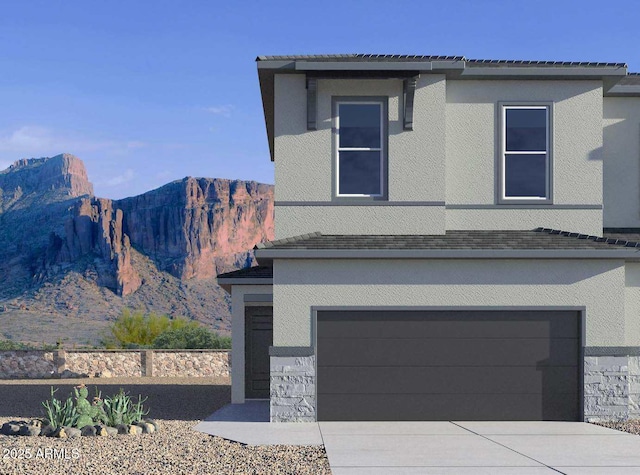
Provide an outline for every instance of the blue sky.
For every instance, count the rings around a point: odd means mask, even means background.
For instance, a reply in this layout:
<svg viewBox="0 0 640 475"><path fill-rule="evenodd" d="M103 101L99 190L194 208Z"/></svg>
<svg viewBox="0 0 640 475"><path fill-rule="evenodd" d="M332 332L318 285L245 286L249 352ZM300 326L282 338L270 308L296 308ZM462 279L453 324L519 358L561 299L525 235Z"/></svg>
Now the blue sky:
<svg viewBox="0 0 640 475"><path fill-rule="evenodd" d="M640 71L640 2L443 0L439 1L328 1L315 2L253 1L100 1L4 1L0 14L0 170L18 158L50 156L67 151L83 158L98 196L117 198L138 194L184 176L198 176L249 179L273 183L273 165L269 159L255 63L256 55L342 53L384 53L462 55L473 58L627 62L631 71Z"/></svg>

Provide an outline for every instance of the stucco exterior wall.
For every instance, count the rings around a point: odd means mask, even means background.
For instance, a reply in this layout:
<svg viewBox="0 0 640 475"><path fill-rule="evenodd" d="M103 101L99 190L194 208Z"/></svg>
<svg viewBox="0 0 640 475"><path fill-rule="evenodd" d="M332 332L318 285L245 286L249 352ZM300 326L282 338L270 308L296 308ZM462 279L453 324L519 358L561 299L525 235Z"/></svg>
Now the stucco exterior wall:
<svg viewBox="0 0 640 475"><path fill-rule="evenodd" d="M472 81L448 80L446 90L446 205L469 205L467 210L447 209L447 229L531 229L532 215L538 226L553 227L582 233L601 234L603 212L596 210L586 213L582 210L556 208L552 205L543 213L532 213L526 208L515 211L498 209L472 209L478 205L496 205L498 194L499 126L498 103L502 101L530 101L553 102L552 148L553 152L553 205L602 205L602 111L603 103L601 81L516 81L512 80Z"/></svg>
<svg viewBox="0 0 640 475"><path fill-rule="evenodd" d="M503 230L511 230L534 229L538 227L544 227L599 236L602 236L602 209L596 209L501 209L499 204L493 209L446 209L446 221L447 229L454 230L486 230L490 229Z"/></svg>
<svg viewBox="0 0 640 475"><path fill-rule="evenodd" d="M603 178L604 214L604 227L640 227L640 97L605 97L604 102L604 162Z"/></svg>
<svg viewBox="0 0 640 475"><path fill-rule="evenodd" d="M325 234L444 234L445 212L444 206L302 206L276 206L275 213L275 219L277 223L275 234L277 239L300 235L318 230ZM433 223L441 223L435 227Z"/></svg>
<svg viewBox="0 0 640 475"><path fill-rule="evenodd" d="M626 341L624 346L640 346L638 339L634 336L640 335L640 263L634 262L627 262L625 266L625 326L627 329L627 334Z"/></svg>
<svg viewBox="0 0 640 475"><path fill-rule="evenodd" d="M496 307L524 306L529 307L573 306L586 308L586 346L620 346L640 344L637 324L625 329L625 270L623 261L613 260L361 260L301 260L279 259L274 262L274 346L311 346L313 341L311 306L422 306L426 307L451 306Z"/></svg>
<svg viewBox="0 0 640 475"><path fill-rule="evenodd" d="M321 206L316 209L303 206L283 206L278 202L331 202L334 153L332 139L332 98L338 96L388 96L388 201L400 203L404 201L444 202L445 192L444 168L445 144L445 80L443 75L423 75L417 82L414 106L414 131L404 131L402 117L402 81L398 79L360 80L361 81L318 79L317 131L306 130L306 94L304 75L275 75L275 162L276 238L316 231L328 233L379 233L400 234L417 232L431 234L444 233L444 211L436 209L432 206L414 207L410 210L384 206L371 207L360 221L361 227L354 225L353 218L362 214L362 208ZM367 226L366 222L375 222L376 226Z"/></svg>

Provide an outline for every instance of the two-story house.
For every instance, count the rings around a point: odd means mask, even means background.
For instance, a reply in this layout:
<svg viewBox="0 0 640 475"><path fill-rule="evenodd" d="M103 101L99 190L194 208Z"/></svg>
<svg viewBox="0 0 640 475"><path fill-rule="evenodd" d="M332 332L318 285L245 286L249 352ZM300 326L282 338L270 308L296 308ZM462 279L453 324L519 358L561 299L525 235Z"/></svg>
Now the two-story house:
<svg viewBox="0 0 640 475"><path fill-rule="evenodd" d="M275 167L275 241L256 246L260 266L218 276L220 284L232 293L232 402L270 398L271 421L356 420L579 420L640 417L640 233L640 76L627 73L626 64L471 60L462 57L362 55L259 57L257 63L270 151Z"/></svg>

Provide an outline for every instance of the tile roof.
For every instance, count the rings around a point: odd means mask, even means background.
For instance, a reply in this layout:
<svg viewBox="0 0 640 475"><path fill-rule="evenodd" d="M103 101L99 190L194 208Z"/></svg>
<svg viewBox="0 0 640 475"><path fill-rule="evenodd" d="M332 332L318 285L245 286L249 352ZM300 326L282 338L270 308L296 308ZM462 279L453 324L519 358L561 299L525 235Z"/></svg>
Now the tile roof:
<svg viewBox="0 0 640 475"><path fill-rule="evenodd" d="M419 62L428 61L457 61L466 59L462 56L425 55L403 55L381 54L329 54L325 55L287 55L265 56L258 56L256 61L291 61L300 60L327 61L386 61L402 61L400 62L415 61Z"/></svg>
<svg viewBox="0 0 640 475"><path fill-rule="evenodd" d="M490 66L501 67L505 66L530 67L600 67L626 67L626 63L606 62L587 62L565 61L545 61L519 60L471 59L467 59L466 62L469 66L480 66L485 67Z"/></svg>
<svg viewBox="0 0 640 475"><path fill-rule="evenodd" d="M317 62L325 61L330 62L342 61L347 62L372 62L379 61L390 62L395 61L406 62L417 61L415 62L432 61L464 61L470 66L480 66L485 67L489 66L502 67L516 66L519 67L556 67L626 67L626 63L614 62L586 62L564 61L542 61L520 60L476 59L469 59L463 56L443 55L403 55L381 54L325 54L323 55L291 55L257 56L256 61L284 61L311 60Z"/></svg>
<svg viewBox="0 0 640 475"><path fill-rule="evenodd" d="M615 237L602 237L543 228L532 230L472 230L448 231L443 235L325 235L318 233L308 234L259 244L255 249L333 250L337 249L350 250L610 250L623 247L640 247L640 238L636 241Z"/></svg>
<svg viewBox="0 0 640 475"><path fill-rule="evenodd" d="M216 277L219 279L239 279L243 278L248 279L268 279L272 278L272 267L266 266L256 266L252 267L249 267L234 271L226 273L220 274Z"/></svg>

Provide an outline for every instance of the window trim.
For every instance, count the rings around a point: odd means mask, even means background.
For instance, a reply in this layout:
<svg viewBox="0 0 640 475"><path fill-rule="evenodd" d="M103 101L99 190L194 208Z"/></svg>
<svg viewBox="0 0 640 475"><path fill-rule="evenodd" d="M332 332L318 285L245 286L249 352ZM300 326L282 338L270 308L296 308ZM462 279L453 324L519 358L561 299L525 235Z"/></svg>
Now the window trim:
<svg viewBox="0 0 640 475"><path fill-rule="evenodd" d="M345 202L349 201L356 202L368 202L388 199L387 189L388 179L388 165L387 161L388 141L388 98L383 96L334 96L332 99L332 143L333 147L332 156L332 201L338 201ZM381 155L380 164L381 171L380 194L372 195L348 194L339 194L339 118L338 113L340 104L375 104L381 106L381 141L379 150ZM354 148L353 151L379 151L376 149L358 149Z"/></svg>
<svg viewBox="0 0 640 475"><path fill-rule="evenodd" d="M553 149L553 101L501 101L497 103L497 121L498 125L497 132L498 139L496 185L496 200L498 204L524 204L529 205L534 204L549 205L553 204L553 163L554 158ZM546 179L546 197L542 198L530 197L506 197L505 157L508 153L506 150L506 109L514 109L543 108L547 110ZM537 152L531 151L531 155Z"/></svg>

